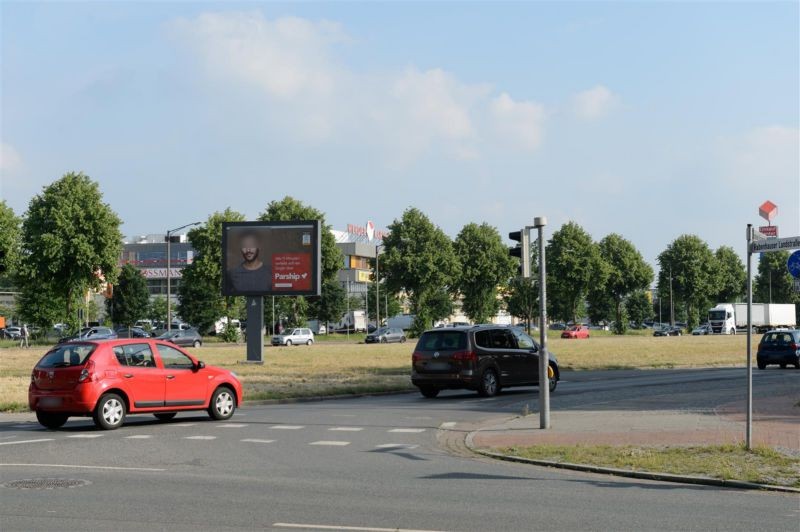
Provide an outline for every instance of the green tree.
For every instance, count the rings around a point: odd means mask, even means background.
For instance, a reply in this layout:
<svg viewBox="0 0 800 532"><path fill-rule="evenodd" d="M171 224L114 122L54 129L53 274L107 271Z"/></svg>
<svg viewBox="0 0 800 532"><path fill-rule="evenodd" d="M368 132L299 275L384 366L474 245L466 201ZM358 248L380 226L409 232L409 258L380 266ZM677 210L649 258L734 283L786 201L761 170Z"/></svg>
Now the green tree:
<svg viewBox="0 0 800 532"><path fill-rule="evenodd" d="M381 257L381 274L388 290L393 293L405 293L409 299L412 312L416 315L413 332L417 334L432 325L435 320L443 319L449 315L448 308L452 309L452 303L449 295L454 289L459 273L459 264L451 241L445 233L431 222L422 212L415 208L410 208L405 211L400 219L393 222L388 228L390 232L384 239L385 251Z"/></svg>
<svg viewBox="0 0 800 532"><path fill-rule="evenodd" d="M529 333L530 333L530 323L539 315L538 308L538 289L534 279L527 279L520 277L512 278L503 292L503 299L506 305L509 314L525 322Z"/></svg>
<svg viewBox="0 0 800 532"><path fill-rule="evenodd" d="M326 325L326 333L327 331L327 323L332 322L337 322L346 311L347 303L347 295L345 290L337 280L327 280L323 286L321 297L315 299L312 305L311 311L319 321Z"/></svg>
<svg viewBox="0 0 800 532"><path fill-rule="evenodd" d="M787 269L787 262L790 255L788 251L762 253L758 262L757 274L754 279L753 291L754 301L764 303L794 303L795 295L793 291L793 280Z"/></svg>
<svg viewBox="0 0 800 532"><path fill-rule="evenodd" d="M101 287L101 273L109 283L116 281L117 267L122 247L122 235L119 229L120 219L108 204L103 203L99 185L82 173L67 173L60 179L44 188L43 192L32 199L22 225L22 257L16 284L24 289L33 285L40 290L51 290L50 296L59 299L65 306L63 315L73 328L78 328L77 309L88 290Z"/></svg>
<svg viewBox="0 0 800 532"><path fill-rule="evenodd" d="M192 262L183 269L181 282L178 289L178 314L201 331L208 331L222 317L235 318L240 317L243 298L222 296L222 222L235 222L244 221L244 215L227 207L224 211L212 213L204 224L190 230L187 236L196 254Z"/></svg>
<svg viewBox="0 0 800 532"><path fill-rule="evenodd" d="M674 306L683 305L689 328L697 326L700 314L705 312L713 298L719 291L719 266L714 254L703 240L694 235L682 235L670 244L657 258L660 268L658 281L659 293L665 303L668 316L670 278L671 276Z"/></svg>
<svg viewBox="0 0 800 532"><path fill-rule="evenodd" d="M629 294L625 302L625 307L628 317L631 321L640 325L645 321L653 317L653 310L650 298L645 290L638 290Z"/></svg>
<svg viewBox="0 0 800 532"><path fill-rule="evenodd" d="M311 206L306 205L294 198L287 196L281 200L270 202L263 213L259 216L259 220L266 221L321 220L321 258L322 290L333 289L337 274L343 262L343 257L340 250L336 247L336 243L330 227L325 221L325 213ZM319 313L320 305L320 298L328 297L324 295L313 297L307 301L302 297L280 297L280 307L288 318L291 326L305 326L307 312ZM303 301L288 301L292 299L298 299Z"/></svg>
<svg viewBox="0 0 800 532"><path fill-rule="evenodd" d="M20 218L16 216L12 208L8 206L4 199L0 203L0 287L7 287L10 283L10 278L16 272L20 255L21 233L21 222Z"/></svg>
<svg viewBox="0 0 800 532"><path fill-rule="evenodd" d="M719 265L718 276L719 289L713 299L717 302L738 302L743 300L746 288L746 270L744 265L738 254L730 246L721 246L715 252L715 257Z"/></svg>
<svg viewBox="0 0 800 532"><path fill-rule="evenodd" d="M64 320L66 303L62 291L58 290L47 282L43 282L38 285L31 283L24 283L20 285L20 291L16 299L16 309L23 322L35 325L47 331L51 326Z"/></svg>
<svg viewBox="0 0 800 532"><path fill-rule="evenodd" d="M580 316L584 301L591 287L603 284L604 269L598 250L591 237L581 226L573 222L568 222L555 232L547 245L546 253L547 289L549 313L555 318L565 321L577 321Z"/></svg>
<svg viewBox="0 0 800 532"><path fill-rule="evenodd" d="M514 260L509 256L508 249L504 244L497 229L485 223L481 224L470 223L463 227L453 243L454 251L460 264L460 274L456 281L456 287L463 297L463 311L474 323L486 323L491 316L496 315L500 307L500 300L498 296L498 287L507 283L514 271Z"/></svg>
<svg viewBox="0 0 800 532"><path fill-rule="evenodd" d="M147 319L148 319L154 322L166 322L167 316L167 301L165 296L154 296L149 303L147 311Z"/></svg>
<svg viewBox="0 0 800 532"><path fill-rule="evenodd" d="M614 331L618 334L624 334L627 328L627 321L624 304L627 297L636 290L643 290L649 286L653 279L653 271L633 244L619 235L615 234L610 234L600 241L599 246L600 257L604 264L605 274L602 289L612 301L615 320Z"/></svg>
<svg viewBox="0 0 800 532"><path fill-rule="evenodd" d="M402 306L399 298L396 293L391 293L386 287L384 283L381 283L379 294L380 302L380 314L382 321L402 313ZM370 320L376 320L376 312L375 283L368 283L368 298L369 302L368 311Z"/></svg>
<svg viewBox="0 0 800 532"><path fill-rule="evenodd" d="M113 324L129 327L133 326L137 321L146 317L149 304L149 294L147 286L147 282L142 273L130 264L125 264L121 269L117 283L114 287L112 297L106 300L106 308Z"/></svg>

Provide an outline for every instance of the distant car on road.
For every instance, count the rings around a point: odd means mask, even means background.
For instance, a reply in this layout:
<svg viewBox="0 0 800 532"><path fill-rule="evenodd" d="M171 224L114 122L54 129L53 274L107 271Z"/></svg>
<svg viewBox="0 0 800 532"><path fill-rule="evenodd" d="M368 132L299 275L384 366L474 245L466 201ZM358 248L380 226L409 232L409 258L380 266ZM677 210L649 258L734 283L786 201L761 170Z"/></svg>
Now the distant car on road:
<svg viewBox="0 0 800 532"><path fill-rule="evenodd" d="M800 330L772 330L763 335L758 347L757 356L757 364L758 368L763 370L769 365L776 364L783 368L790 364L800 369Z"/></svg>
<svg viewBox="0 0 800 532"><path fill-rule="evenodd" d="M15 340L19 340L21 335L21 327L14 326L10 326L2 330L2 337L5 338Z"/></svg>
<svg viewBox="0 0 800 532"><path fill-rule="evenodd" d="M711 329L710 325L706 324L704 324L692 330L691 334L694 335L707 335L711 334Z"/></svg>
<svg viewBox="0 0 800 532"><path fill-rule="evenodd" d="M58 343L62 343L70 341L83 340L102 340L115 339L118 337L115 331L108 327L99 327L86 327L82 329L76 334L60 339Z"/></svg>
<svg viewBox="0 0 800 532"><path fill-rule="evenodd" d="M588 327L584 325L577 325L575 326L571 326L562 332L561 337L563 339L577 339L584 338L588 339L590 336Z"/></svg>
<svg viewBox="0 0 800 532"><path fill-rule="evenodd" d="M206 365L175 346L162 341L147 339L126 339L103 342L91 341L65 343L55 346L37 363L32 372L29 388L29 408L35 412L40 424L51 429L62 427L71 416L92 416L98 428L109 430L121 427L127 414L152 413L160 420L170 420L180 411L206 410L214 420L228 420L242 400L242 387L237 377L231 371Z"/></svg>
<svg viewBox="0 0 800 532"><path fill-rule="evenodd" d="M311 346L314 342L314 333L308 328L295 328L288 330L285 334L274 335L271 342L273 346L287 346L304 344Z"/></svg>
<svg viewBox="0 0 800 532"><path fill-rule="evenodd" d="M427 331L420 337L412 356L412 383L419 388L422 395L428 398L435 398L442 389L466 389L475 390L482 396L488 397L496 395L504 387L539 385L539 357L542 353L540 346L529 336L516 328L493 325L482 325L473 327L451 328L440 328ZM547 378L550 391L554 391L560 376L557 359L548 351L549 364Z"/></svg>
<svg viewBox="0 0 800 532"><path fill-rule="evenodd" d="M672 336L682 336L682 331L681 327L677 326L665 326L654 331L653 336L661 337Z"/></svg>
<svg viewBox="0 0 800 532"><path fill-rule="evenodd" d="M188 329L184 330L175 330L167 332L157 338L165 340L179 346L186 347L193 347L198 348L202 346L203 341L201 336L196 329Z"/></svg>
<svg viewBox="0 0 800 532"><path fill-rule="evenodd" d="M140 327L135 326L130 328L125 327L121 327L115 330L118 338L149 338L151 335Z"/></svg>
<svg viewBox="0 0 800 532"><path fill-rule="evenodd" d="M394 343L392 342L402 343L406 341L406 336L402 329L396 328L382 327L369 334L365 338L365 343Z"/></svg>
<svg viewBox="0 0 800 532"><path fill-rule="evenodd" d="M552 330L562 330L562 331L567 329L567 326L563 323L553 323L549 325L549 329Z"/></svg>

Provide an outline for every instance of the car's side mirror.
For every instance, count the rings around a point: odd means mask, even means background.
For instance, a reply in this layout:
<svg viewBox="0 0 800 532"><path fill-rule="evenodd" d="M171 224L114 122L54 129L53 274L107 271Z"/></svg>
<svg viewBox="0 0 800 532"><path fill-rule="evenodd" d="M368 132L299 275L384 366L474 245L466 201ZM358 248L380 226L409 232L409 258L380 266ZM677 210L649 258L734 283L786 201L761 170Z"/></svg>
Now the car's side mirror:
<svg viewBox="0 0 800 532"><path fill-rule="evenodd" d="M206 366L206 365L203 361L198 361L195 367L196 372L198 370L204 369Z"/></svg>

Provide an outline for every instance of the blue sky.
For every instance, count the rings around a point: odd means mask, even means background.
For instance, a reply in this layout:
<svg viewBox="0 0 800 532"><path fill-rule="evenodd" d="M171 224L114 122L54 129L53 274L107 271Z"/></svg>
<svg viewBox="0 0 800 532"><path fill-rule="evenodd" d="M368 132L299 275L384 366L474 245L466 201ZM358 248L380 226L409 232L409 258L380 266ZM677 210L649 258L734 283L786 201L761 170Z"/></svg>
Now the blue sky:
<svg viewBox="0 0 800 532"><path fill-rule="evenodd" d="M505 233L546 214L553 230L570 219L582 224L597 240L614 231L632 240L650 261L680 233L697 233L713 247L726 244L742 250L745 223L760 223L756 209L767 198L778 204L781 236L800 235L800 11L798 2L768 3L621 2L559 3L309 3L2 2L2 61L0 194L20 214L40 188L69 171L84 171L100 183L106 199L123 218L125 235L158 232L206 217L229 206L255 218L268 202L290 194L325 211L335 228L371 220L383 228L410 206L420 208L453 237L465 223L487 221Z"/></svg>

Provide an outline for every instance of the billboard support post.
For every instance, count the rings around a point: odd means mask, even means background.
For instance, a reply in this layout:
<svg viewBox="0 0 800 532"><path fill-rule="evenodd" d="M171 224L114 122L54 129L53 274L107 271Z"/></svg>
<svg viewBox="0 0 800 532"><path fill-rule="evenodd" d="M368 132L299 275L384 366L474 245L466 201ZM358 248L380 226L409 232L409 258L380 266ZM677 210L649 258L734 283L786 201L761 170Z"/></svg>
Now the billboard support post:
<svg viewBox="0 0 800 532"><path fill-rule="evenodd" d="M747 372L746 428L746 446L747 450L752 450L752 342L752 254L751 245L753 237L753 231L752 224L747 224L747 278L746 282L747 312L746 360Z"/></svg>
<svg viewBox="0 0 800 532"><path fill-rule="evenodd" d="M246 330L247 358L247 363L263 363L264 329L263 325L264 321L264 305L262 296L249 296L247 299L247 320L248 326Z"/></svg>

